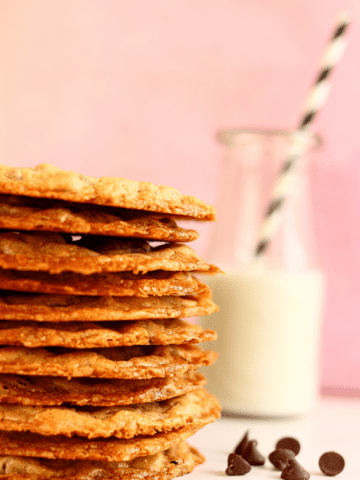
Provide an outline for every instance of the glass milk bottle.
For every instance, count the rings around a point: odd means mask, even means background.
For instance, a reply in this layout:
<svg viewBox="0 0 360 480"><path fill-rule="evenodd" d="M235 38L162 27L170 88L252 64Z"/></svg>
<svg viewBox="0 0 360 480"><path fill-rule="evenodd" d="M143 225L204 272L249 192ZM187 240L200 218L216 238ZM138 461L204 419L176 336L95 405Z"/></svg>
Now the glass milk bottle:
<svg viewBox="0 0 360 480"><path fill-rule="evenodd" d="M219 131L217 139L225 146L220 191L217 207L217 220L210 242L206 259L222 268L226 274L204 279L212 289L215 303L221 308L219 312L201 320L201 326L215 328L220 339L212 346L219 354L218 361L206 372L209 382L207 388L219 398L225 412L246 415L275 417L297 415L309 411L314 404L318 393L320 332L324 287L323 275L317 265L313 238L308 176L308 158L319 143L317 137L309 136L309 152L297 164L291 191L285 201L281 225L259 265L252 263L252 257L273 187L291 145L291 131L235 130Z"/></svg>

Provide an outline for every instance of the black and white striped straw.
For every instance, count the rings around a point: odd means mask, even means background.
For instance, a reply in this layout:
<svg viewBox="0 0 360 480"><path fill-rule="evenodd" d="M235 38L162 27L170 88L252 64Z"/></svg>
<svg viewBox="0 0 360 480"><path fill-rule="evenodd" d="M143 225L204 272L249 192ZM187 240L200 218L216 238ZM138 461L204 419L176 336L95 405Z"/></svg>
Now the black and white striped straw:
<svg viewBox="0 0 360 480"><path fill-rule="evenodd" d="M258 242L253 253L255 260L263 256L268 248L278 229L281 219L281 213L291 189L291 182L297 162L306 153L311 135L308 131L318 112L327 99L329 94L331 85L329 79L334 68L341 58L346 45L345 36L350 22L346 15L342 14L337 21L336 26L328 44L315 81L309 93L305 106L304 111L297 129L293 134L293 140L290 153L284 162L281 169L280 174L273 191L271 197L260 233Z"/></svg>

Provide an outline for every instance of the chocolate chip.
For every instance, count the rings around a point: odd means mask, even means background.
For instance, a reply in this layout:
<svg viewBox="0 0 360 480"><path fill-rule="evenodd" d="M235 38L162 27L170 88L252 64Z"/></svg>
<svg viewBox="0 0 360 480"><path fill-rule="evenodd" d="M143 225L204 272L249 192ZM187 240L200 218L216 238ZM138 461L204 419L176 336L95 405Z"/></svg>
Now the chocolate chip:
<svg viewBox="0 0 360 480"><path fill-rule="evenodd" d="M253 466L257 466L264 465L265 463L265 457L258 451L256 447L258 442L255 440L250 440L242 456L249 464Z"/></svg>
<svg viewBox="0 0 360 480"><path fill-rule="evenodd" d="M290 437L285 437L280 439L277 443L275 448L278 449L286 449L291 450L295 453L295 457L300 451L300 445L299 441L294 438Z"/></svg>
<svg viewBox="0 0 360 480"><path fill-rule="evenodd" d="M293 458L295 457L295 453L291 450L287 449L277 449L270 453L268 457L270 461L278 470L282 470L286 467L288 459Z"/></svg>
<svg viewBox="0 0 360 480"><path fill-rule="evenodd" d="M230 453L228 457L228 466L225 472L227 476L232 476L243 475L247 473L251 470L251 467L249 463L240 456L234 453Z"/></svg>
<svg viewBox="0 0 360 480"><path fill-rule="evenodd" d="M244 435L239 443L236 447L234 453L238 455L242 456L249 442L249 431L246 431Z"/></svg>
<svg viewBox="0 0 360 480"><path fill-rule="evenodd" d="M305 470L297 461L295 458L291 458L287 460L287 464L285 468L283 470L281 475L281 479L286 480L308 480L310 477L310 473Z"/></svg>
<svg viewBox="0 0 360 480"><path fill-rule="evenodd" d="M319 460L319 466L321 470L325 475L330 476L334 476L342 472L345 466L345 461L343 457L339 454L335 452L331 451L322 454Z"/></svg>

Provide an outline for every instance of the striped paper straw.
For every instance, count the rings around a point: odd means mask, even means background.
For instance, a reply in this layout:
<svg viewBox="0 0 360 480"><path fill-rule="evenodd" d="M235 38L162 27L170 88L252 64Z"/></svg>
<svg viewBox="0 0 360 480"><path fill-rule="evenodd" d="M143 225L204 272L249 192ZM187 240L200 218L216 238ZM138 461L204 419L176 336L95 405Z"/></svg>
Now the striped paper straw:
<svg viewBox="0 0 360 480"><path fill-rule="evenodd" d="M342 56L346 44L345 40L345 36L349 23L349 21L346 15L340 15L333 34L326 48L324 56L320 65L320 69L313 86L309 93L301 119L298 128L293 134L293 140L290 152L283 165L277 182L272 193L270 202L265 215L265 219L260 232L259 239L254 251L254 259L258 259L263 256L278 229L281 219L281 213L285 204L286 198L291 190L291 184L294 177L294 172L296 164L306 151L310 142L311 135L308 130L318 112L327 99L330 89L329 77Z"/></svg>

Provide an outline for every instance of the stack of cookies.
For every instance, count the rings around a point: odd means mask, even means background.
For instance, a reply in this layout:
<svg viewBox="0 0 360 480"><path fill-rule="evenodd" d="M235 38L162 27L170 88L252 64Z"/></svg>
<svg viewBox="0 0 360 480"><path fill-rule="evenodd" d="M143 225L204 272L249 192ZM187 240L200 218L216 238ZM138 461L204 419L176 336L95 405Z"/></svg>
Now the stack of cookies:
<svg viewBox="0 0 360 480"><path fill-rule="evenodd" d="M179 228L176 219L214 220L214 209L196 198L181 195L172 188L117 178L94 178L60 170L50 165L41 165L32 169L0 166L0 479L169 479L188 473L204 459L197 450L186 443L186 439L221 415L219 402L203 388L207 380L197 369L215 362L216 353L199 348L198 343L216 339L216 334L180 318L217 312L208 287L194 274L217 274L218 269L199 258L192 249L182 243L197 239L197 231Z"/></svg>

